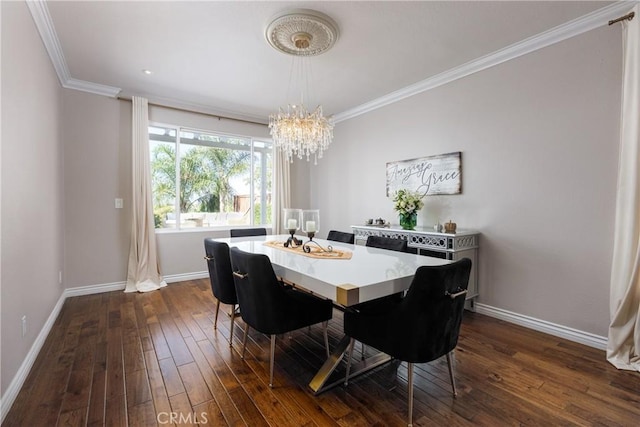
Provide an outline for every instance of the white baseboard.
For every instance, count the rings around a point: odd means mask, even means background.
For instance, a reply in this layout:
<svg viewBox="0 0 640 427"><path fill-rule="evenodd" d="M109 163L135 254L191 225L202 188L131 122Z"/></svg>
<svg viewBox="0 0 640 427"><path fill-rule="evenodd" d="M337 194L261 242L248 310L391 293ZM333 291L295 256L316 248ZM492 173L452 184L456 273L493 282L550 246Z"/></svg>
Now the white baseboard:
<svg viewBox="0 0 640 427"><path fill-rule="evenodd" d="M114 282L112 283L103 284L95 285L91 285L79 287L69 288L65 289L64 294L65 298L87 295L109 292L113 291L124 290L126 286L126 282Z"/></svg>
<svg viewBox="0 0 640 427"><path fill-rule="evenodd" d="M20 367L5 392L0 399L0 423L2 423L6 415L9 411L15 400L38 355L62 308L66 298L65 291L60 297L35 340Z"/></svg>
<svg viewBox="0 0 640 427"><path fill-rule="evenodd" d="M171 283L183 281L201 279L210 277L208 271L202 271L198 272L188 273L163 276L163 277L167 283Z"/></svg>
<svg viewBox="0 0 640 427"><path fill-rule="evenodd" d="M602 350L606 350L607 344L607 337L600 336L568 327L506 310L479 303L475 303L475 312L482 314L522 326L531 329L576 342L595 348Z"/></svg>

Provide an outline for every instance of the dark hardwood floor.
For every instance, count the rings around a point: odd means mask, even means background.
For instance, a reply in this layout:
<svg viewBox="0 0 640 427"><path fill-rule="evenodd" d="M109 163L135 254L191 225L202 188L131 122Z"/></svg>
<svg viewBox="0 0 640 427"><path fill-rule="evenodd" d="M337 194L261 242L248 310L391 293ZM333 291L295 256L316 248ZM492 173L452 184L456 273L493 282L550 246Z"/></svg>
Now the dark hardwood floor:
<svg viewBox="0 0 640 427"><path fill-rule="evenodd" d="M10 426L153 425L268 426L406 426L406 364L390 364L351 381L347 388L338 387L314 397L306 387L323 360L322 330L318 325L277 339L274 389L268 387L269 339L252 330L245 360L239 354L244 324L237 320L233 348L228 347L229 317L221 312L217 331L213 330L214 302L207 279L173 284L150 294L107 293L68 299L3 425ZM459 395L453 399L445 360L416 365L414 425L529 425L533 426L570 425L640 426L640 374L616 370L606 361L604 352L466 311L456 356L456 377ZM335 345L342 335L342 313L336 309L330 325L330 344Z"/></svg>

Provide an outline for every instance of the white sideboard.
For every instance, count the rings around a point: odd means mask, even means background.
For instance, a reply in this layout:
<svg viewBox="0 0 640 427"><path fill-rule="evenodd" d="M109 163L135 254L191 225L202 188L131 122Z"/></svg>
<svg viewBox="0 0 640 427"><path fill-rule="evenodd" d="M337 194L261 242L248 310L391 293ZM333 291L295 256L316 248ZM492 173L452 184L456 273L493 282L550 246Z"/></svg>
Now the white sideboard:
<svg viewBox="0 0 640 427"><path fill-rule="evenodd" d="M471 230L459 230L455 233L436 232L432 229L417 226L415 230L404 230L397 226L383 227L368 225L351 225L355 238L355 244L365 244L368 237L372 235L407 240L408 247L415 249L418 254L452 260L456 260L466 257L471 259L472 267L467 296L467 308L473 310L475 299L478 295L478 262L479 232Z"/></svg>

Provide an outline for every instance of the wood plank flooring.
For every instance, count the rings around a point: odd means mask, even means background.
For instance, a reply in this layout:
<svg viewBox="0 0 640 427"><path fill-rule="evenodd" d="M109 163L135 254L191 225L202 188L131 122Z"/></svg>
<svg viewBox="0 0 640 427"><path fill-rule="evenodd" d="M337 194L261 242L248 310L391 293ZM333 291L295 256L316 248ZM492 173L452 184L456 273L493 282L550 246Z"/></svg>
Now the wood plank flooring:
<svg viewBox="0 0 640 427"><path fill-rule="evenodd" d="M144 294L105 293L68 299L2 426L148 426L163 425L261 426L406 426L407 364L392 363L351 381L347 388L338 387L314 397L306 386L322 363L324 352L321 326L300 330L277 339L274 389L268 389L269 338L252 330L244 361L239 355L244 324L237 319L233 349L228 346L229 307L222 304L217 330L212 330L215 305L207 279L172 284L158 291ZM456 356L456 378L459 396L453 399L445 359L415 366L414 424L418 426L519 425L540 426L561 425L640 426L640 374L616 370L605 359L604 352L466 311ZM330 344L335 346L342 335L342 313L336 309L330 325Z"/></svg>

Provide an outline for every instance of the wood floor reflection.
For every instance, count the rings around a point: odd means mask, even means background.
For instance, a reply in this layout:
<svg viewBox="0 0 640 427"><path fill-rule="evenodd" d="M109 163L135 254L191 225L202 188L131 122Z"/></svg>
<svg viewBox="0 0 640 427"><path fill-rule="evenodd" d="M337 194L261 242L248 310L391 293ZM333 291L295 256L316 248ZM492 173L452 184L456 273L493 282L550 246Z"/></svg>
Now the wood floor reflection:
<svg viewBox="0 0 640 427"><path fill-rule="evenodd" d="M324 360L323 339L320 325L278 338L273 390L268 387L269 339L252 330L245 359L239 357L244 323L237 320L233 348L228 347L229 321L227 305L222 307L217 330L213 330L214 301L207 279L172 284L162 290L144 294L108 293L68 298L3 426L163 425L268 426L406 426L406 364L393 363L350 381L348 388L338 387L314 397L306 386ZM452 397L445 359L415 367L414 425L467 425L587 425L632 426L640 422L640 374L617 370L605 361L605 352L466 311L456 357L457 399ZM330 345L335 345L342 336L342 313L336 309L330 325Z"/></svg>

